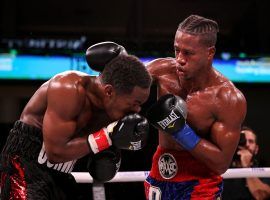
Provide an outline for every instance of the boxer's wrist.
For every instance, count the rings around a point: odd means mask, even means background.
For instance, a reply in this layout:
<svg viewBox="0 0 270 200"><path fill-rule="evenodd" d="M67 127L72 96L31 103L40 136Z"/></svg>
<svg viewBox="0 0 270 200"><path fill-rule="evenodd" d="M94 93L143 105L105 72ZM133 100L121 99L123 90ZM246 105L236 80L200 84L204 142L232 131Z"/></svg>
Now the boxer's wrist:
<svg viewBox="0 0 270 200"><path fill-rule="evenodd" d="M187 125L189 124L185 124L183 128L180 130L172 134L173 138L186 150L193 150L199 142L202 139Z"/></svg>
<svg viewBox="0 0 270 200"><path fill-rule="evenodd" d="M94 133L89 135L88 138L88 143L90 147L90 148L94 154L95 154L105 149L109 148L112 144L112 142L110 138L108 130L106 128L102 128L102 129Z"/></svg>
<svg viewBox="0 0 270 200"><path fill-rule="evenodd" d="M105 127L98 131L94 133L89 135L88 138L88 143L92 152L96 154L97 153L103 150L108 148L112 145L112 141L110 137L110 135L113 131L115 126L116 126L118 121L116 121L111 123L106 127Z"/></svg>

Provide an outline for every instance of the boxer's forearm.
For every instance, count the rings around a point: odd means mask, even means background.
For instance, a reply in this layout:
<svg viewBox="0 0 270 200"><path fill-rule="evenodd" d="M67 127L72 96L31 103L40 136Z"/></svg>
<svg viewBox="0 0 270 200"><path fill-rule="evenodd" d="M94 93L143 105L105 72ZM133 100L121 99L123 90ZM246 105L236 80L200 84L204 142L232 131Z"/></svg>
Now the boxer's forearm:
<svg viewBox="0 0 270 200"><path fill-rule="evenodd" d="M232 158L225 153L225 151L223 151L215 145L208 141L204 139L201 139L200 141L192 151L189 152L198 160L204 164L210 169L216 173L220 175L224 173L225 173L229 166Z"/></svg>
<svg viewBox="0 0 270 200"><path fill-rule="evenodd" d="M230 165L232 161L233 156L237 147L239 138L240 127L237 122L229 123L225 119L225 122L216 121L211 127L210 139L201 138L200 142L196 146L191 152L194 157L206 165L210 169L216 173L221 175L226 172ZM196 134L202 135L200 132Z"/></svg>
<svg viewBox="0 0 270 200"><path fill-rule="evenodd" d="M86 155L90 153L91 151L88 144L87 139L87 137L82 137L78 138L75 138L71 140L64 144L59 144L59 143L54 145L48 144L46 148L46 144L45 142L46 151L48 158L48 160L52 163L61 163L66 162L71 160L75 160L81 158Z"/></svg>

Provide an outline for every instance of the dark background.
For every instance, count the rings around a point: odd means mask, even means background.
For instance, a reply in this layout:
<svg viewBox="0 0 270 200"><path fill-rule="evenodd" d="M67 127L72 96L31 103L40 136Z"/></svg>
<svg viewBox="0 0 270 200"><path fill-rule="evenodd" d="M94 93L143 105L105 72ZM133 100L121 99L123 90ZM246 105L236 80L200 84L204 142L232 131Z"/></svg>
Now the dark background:
<svg viewBox="0 0 270 200"><path fill-rule="evenodd" d="M54 0L40 1L28 0L24 1L14 0L0 0L0 52L7 52L11 49L15 49L20 53L45 54L55 54L84 53L87 47L95 43L108 40L117 42L125 46L128 51L138 56L173 56L173 44L174 36L177 26L183 19L191 14L197 14L214 19L219 23L220 29L218 37L216 58L223 52L229 52L236 57L241 53L245 53L250 58L270 55L270 27L268 22L270 18L269 5L268 0L223 0L219 1L215 0L200 1L196 0L168 0L164 1L144 0L120 0L116 1L94 0L78 0L74 1ZM245 94L248 104L248 109L245 124L251 127L257 132L260 146L259 157L262 162L263 166L270 166L269 150L270 135L268 131L270 109L269 105L270 99L269 84L265 83L260 84L248 83L236 83L236 86ZM12 124L19 116L25 104L43 81L16 81L0 80L0 141L2 146ZM124 151L120 171L134 171L149 170L151 165L151 158L157 144L157 132L152 128L148 144L143 150L136 152L130 152ZM143 183L106 183L107 199L143 199ZM67 46L55 48L32 46L28 43L30 39L42 40L43 39L70 40L84 38L82 44L78 48L72 49ZM91 197L91 184L81 184L81 193ZM149 100L143 107L147 107L156 98L153 91ZM80 170L83 161L75 168Z"/></svg>
<svg viewBox="0 0 270 200"><path fill-rule="evenodd" d="M164 1L150 0L119 0L115 1L97 0L78 0L74 1L62 0L50 0L42 1L28 0L24 1L14 0L0 0L0 36L3 38L38 38L42 37L47 38L77 38L81 36L86 36L87 40L87 45L106 40L112 40L120 43L137 54L140 52L154 53L172 53L173 49L172 47L174 35L179 22L191 14L197 14L214 19L220 24L220 30L218 44L218 52L225 51L232 51L237 53L242 51L254 54L267 54L270 49L269 43L270 27L268 21L270 19L269 4L267 0L192 0L168 0Z"/></svg>

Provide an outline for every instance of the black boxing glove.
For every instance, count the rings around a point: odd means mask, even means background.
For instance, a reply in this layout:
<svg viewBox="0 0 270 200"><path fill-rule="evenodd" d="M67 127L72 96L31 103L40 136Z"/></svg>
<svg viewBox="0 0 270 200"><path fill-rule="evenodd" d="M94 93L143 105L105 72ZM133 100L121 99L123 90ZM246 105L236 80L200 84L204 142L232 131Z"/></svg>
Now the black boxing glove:
<svg viewBox="0 0 270 200"><path fill-rule="evenodd" d="M116 125L112 134L111 133L112 145L113 145L120 149L131 150L139 150L143 148L146 144L148 136L149 129L149 125L147 119L136 113L134 114L130 114L126 116L122 119L118 121L117 125Z"/></svg>
<svg viewBox="0 0 270 200"><path fill-rule="evenodd" d="M129 114L120 120L112 123L98 131L89 135L88 138L88 143L93 153L97 153L103 150L108 148L112 145L120 149L133 150L139 150L145 146L148 137L149 125L147 120L143 117L138 114Z"/></svg>
<svg viewBox="0 0 270 200"><path fill-rule="evenodd" d="M95 44L91 46L87 49L85 57L86 57L86 60L90 68L96 71L101 72L102 72L106 64L119 55L124 53L127 54L127 53L124 47L114 42L108 41L104 42L103 42Z"/></svg>
<svg viewBox="0 0 270 200"><path fill-rule="evenodd" d="M119 169L121 164L121 151L115 147L112 146L107 149L94 155L91 155L88 160L87 167L88 170L90 174L95 181L102 182L106 182L110 180L115 176Z"/></svg>
<svg viewBox="0 0 270 200"><path fill-rule="evenodd" d="M189 126L186 122L187 114L187 109L186 102L178 96L170 94L168 94L159 98L157 102L150 107L147 112L147 117L149 121L152 125L158 129L162 130L163 132L171 134L176 141L186 150L190 150L194 149L197 144L200 140L200 138Z"/></svg>

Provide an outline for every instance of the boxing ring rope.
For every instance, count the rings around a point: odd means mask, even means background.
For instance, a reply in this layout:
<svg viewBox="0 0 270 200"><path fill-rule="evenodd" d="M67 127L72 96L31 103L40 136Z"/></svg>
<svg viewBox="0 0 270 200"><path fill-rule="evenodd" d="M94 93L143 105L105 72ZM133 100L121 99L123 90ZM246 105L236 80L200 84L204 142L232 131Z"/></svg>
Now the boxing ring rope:
<svg viewBox="0 0 270 200"><path fill-rule="evenodd" d="M258 177L270 177L270 167L266 168L236 168L229 169L221 176L225 179L241 178ZM104 200L106 199L105 195L105 191L104 184L102 183L97 183L93 182L93 180L89 173L85 172L71 172L74 177L77 183L93 183L93 184L92 188L93 194L93 199L96 200ZM118 172L114 178L112 180L108 181L109 183L118 182L142 182L145 180L149 173L149 171L133 171L131 172Z"/></svg>
<svg viewBox="0 0 270 200"><path fill-rule="evenodd" d="M245 168L229 169L221 176L225 179L239 178L258 177L270 177L270 167L268 168ZM145 180L149 173L149 171L134 171L130 172L118 172L114 178L107 182L140 182ZM93 180L89 173L85 172L72 172L73 177L74 176L77 183L93 183Z"/></svg>

